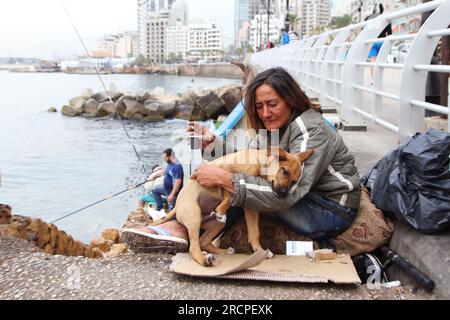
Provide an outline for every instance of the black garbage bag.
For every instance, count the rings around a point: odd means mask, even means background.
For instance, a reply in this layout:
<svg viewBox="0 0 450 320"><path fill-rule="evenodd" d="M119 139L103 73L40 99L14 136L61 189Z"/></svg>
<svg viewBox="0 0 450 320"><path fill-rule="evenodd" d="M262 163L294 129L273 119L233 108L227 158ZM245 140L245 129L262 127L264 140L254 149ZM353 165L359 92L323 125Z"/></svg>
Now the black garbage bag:
<svg viewBox="0 0 450 320"><path fill-rule="evenodd" d="M435 233L446 229L450 224L450 134L431 129L427 133L417 134L406 143L389 154L376 164L369 175L363 179L363 184L371 190L372 198L375 205L386 213L406 222L423 233Z"/></svg>

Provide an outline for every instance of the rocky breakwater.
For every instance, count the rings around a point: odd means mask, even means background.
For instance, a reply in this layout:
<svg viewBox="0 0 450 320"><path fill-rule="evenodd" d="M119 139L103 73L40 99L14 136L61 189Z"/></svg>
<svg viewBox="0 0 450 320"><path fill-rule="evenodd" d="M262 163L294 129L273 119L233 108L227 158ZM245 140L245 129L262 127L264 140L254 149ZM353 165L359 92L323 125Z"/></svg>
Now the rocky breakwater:
<svg viewBox="0 0 450 320"><path fill-rule="evenodd" d="M63 115L70 117L101 118L118 118L130 120L154 122L155 121L162 121L166 119L180 119L198 121L204 121L210 119L216 120L221 115L228 115L242 99L242 87L237 85L228 85L216 89L188 90L183 94L165 93L163 88L156 88L150 91L143 91L135 94L125 93L115 90L109 91L112 101L109 98L106 92L93 93L92 90L88 90L80 96L70 100L68 105L63 106L61 111Z"/></svg>
<svg viewBox="0 0 450 320"><path fill-rule="evenodd" d="M146 66L137 66L125 67L121 69L113 71L115 72L113 73L122 74L150 74L173 75L178 75L179 73L179 69L177 66L161 65L148 65Z"/></svg>
<svg viewBox="0 0 450 320"><path fill-rule="evenodd" d="M40 219L35 219L18 215L12 215L10 206L0 204L0 238L19 238L33 243L40 249L46 253L53 255L80 256L88 258L114 257L127 252L127 248L124 243L120 243L120 234L118 230L112 229L107 229L102 232L102 237L93 241L88 245L74 239L64 231L58 229L55 225L46 223Z"/></svg>

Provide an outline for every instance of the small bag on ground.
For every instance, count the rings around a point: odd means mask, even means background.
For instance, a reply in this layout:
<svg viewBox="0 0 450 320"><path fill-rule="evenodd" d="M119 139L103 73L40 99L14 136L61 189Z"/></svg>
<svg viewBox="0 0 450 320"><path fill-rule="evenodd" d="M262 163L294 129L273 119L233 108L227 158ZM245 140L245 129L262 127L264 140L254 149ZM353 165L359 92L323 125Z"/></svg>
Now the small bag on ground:
<svg viewBox="0 0 450 320"><path fill-rule="evenodd" d="M338 236L332 241L335 246L338 253L350 254L352 256L371 252L384 245L388 244L393 234L394 228L394 224L392 220L383 214L371 201L369 192L367 188L362 188L360 207L357 215L353 223L348 230Z"/></svg>

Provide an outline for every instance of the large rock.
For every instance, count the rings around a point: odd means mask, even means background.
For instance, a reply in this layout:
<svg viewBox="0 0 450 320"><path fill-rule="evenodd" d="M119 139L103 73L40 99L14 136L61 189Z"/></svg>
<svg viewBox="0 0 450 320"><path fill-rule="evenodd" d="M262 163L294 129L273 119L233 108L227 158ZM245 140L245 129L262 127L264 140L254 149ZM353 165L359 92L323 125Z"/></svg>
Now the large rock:
<svg viewBox="0 0 450 320"><path fill-rule="evenodd" d="M119 243L120 235L119 231L116 229L107 229L102 232L102 238L106 240L108 240L114 243L115 244Z"/></svg>
<svg viewBox="0 0 450 320"><path fill-rule="evenodd" d="M29 233L34 239L39 248L43 249L50 240L50 232L48 224L43 221L39 219L33 219L27 229Z"/></svg>
<svg viewBox="0 0 450 320"><path fill-rule="evenodd" d="M73 256L75 243L73 238L70 235L69 238L66 249L64 253L64 255L69 256Z"/></svg>
<svg viewBox="0 0 450 320"><path fill-rule="evenodd" d="M124 117L128 119L133 119L138 114L145 116L148 114L143 104L135 100L129 99L124 99L123 102L126 106L126 110L124 114Z"/></svg>
<svg viewBox="0 0 450 320"><path fill-rule="evenodd" d="M10 223L12 218L11 211L11 207L6 205L0 205L0 225L5 224L5 225Z"/></svg>
<svg viewBox="0 0 450 320"><path fill-rule="evenodd" d="M75 241L74 243L73 252L74 256L83 256L84 254L84 249L85 245L81 242L79 241Z"/></svg>
<svg viewBox="0 0 450 320"><path fill-rule="evenodd" d="M161 115L164 117L168 117L172 115L177 111L177 107L176 102L153 102L150 100L148 100L145 105L145 107L148 113L148 115L152 115L156 114Z"/></svg>
<svg viewBox="0 0 450 320"><path fill-rule="evenodd" d="M165 120L165 117L163 115L157 114L151 114L141 119L134 119L136 120L140 120L146 122L160 122Z"/></svg>
<svg viewBox="0 0 450 320"><path fill-rule="evenodd" d="M107 257L112 257L110 258L116 257L123 254L127 253L128 250L125 244L121 243L122 244L114 244L111 249L107 254Z"/></svg>
<svg viewBox="0 0 450 320"><path fill-rule="evenodd" d="M206 95L200 98L196 101L196 104L201 107L206 114L207 118L211 119L216 117L220 114L225 110L225 102L221 99L219 98L215 92L211 91Z"/></svg>
<svg viewBox="0 0 450 320"><path fill-rule="evenodd" d="M134 114L131 118L132 120L141 121L145 119L147 117L141 114L142 113L138 113Z"/></svg>
<svg viewBox="0 0 450 320"><path fill-rule="evenodd" d="M12 223L16 222L25 224L27 227L31 224L32 220L30 217L26 217L18 215L13 215L11 220L11 224Z"/></svg>
<svg viewBox="0 0 450 320"><path fill-rule="evenodd" d="M113 115L115 112L115 108L114 103L112 103L108 101L100 103L96 115L96 117L105 117L109 115Z"/></svg>
<svg viewBox="0 0 450 320"><path fill-rule="evenodd" d="M83 256L85 256L87 258L93 258L95 257L94 250L94 249L88 246L84 248Z"/></svg>
<svg viewBox="0 0 450 320"><path fill-rule="evenodd" d="M195 105L196 101L202 96L201 92L192 90L188 90L182 95L180 100L179 103L181 105L191 105L191 106Z"/></svg>
<svg viewBox="0 0 450 320"><path fill-rule="evenodd" d="M5 238L9 237L7 235L7 230L9 226L7 225L0 225L0 240L1 238Z"/></svg>
<svg viewBox="0 0 450 320"><path fill-rule="evenodd" d="M49 244L52 248L56 248L57 244L57 240L59 232L58 228L55 225L51 224L49 226L50 237Z"/></svg>
<svg viewBox="0 0 450 320"><path fill-rule="evenodd" d="M127 109L126 105L124 103L125 96L123 96L116 101L114 106L116 115L117 115L122 118L125 116L125 113Z"/></svg>
<svg viewBox="0 0 450 320"><path fill-rule="evenodd" d="M88 99L89 101L89 97L87 96L78 96L80 97L76 97L69 100L69 106L74 108L77 109L81 108Z"/></svg>
<svg viewBox="0 0 450 320"><path fill-rule="evenodd" d="M97 248L92 248L88 246L85 246L83 254L85 257L94 259L103 257L103 252Z"/></svg>
<svg viewBox="0 0 450 320"><path fill-rule="evenodd" d="M48 244L44 247L43 251L44 249L44 253L51 255L55 254L56 250L56 249L49 244Z"/></svg>
<svg viewBox="0 0 450 320"><path fill-rule="evenodd" d="M100 239L96 239L92 241L91 242L89 246L92 248L97 248L103 252L108 252L111 248L113 246L113 242L109 240L106 240L102 238Z"/></svg>
<svg viewBox="0 0 450 320"><path fill-rule="evenodd" d="M231 113L236 106L242 99L242 88L241 86L233 85L229 85L218 89L216 94L220 97L219 98L223 100L225 104L225 107L228 113Z"/></svg>
<svg viewBox="0 0 450 320"><path fill-rule="evenodd" d="M177 119L180 119L194 121L205 121L206 119L206 114L203 110L203 109L198 106L194 105L180 105L177 112L174 117Z"/></svg>
<svg viewBox="0 0 450 320"><path fill-rule="evenodd" d="M145 103L145 101L149 100L154 99L153 95L149 92L141 91L136 94L135 99L136 100L141 103Z"/></svg>
<svg viewBox="0 0 450 320"><path fill-rule="evenodd" d="M107 92L102 91L104 92L99 92L92 95L91 98L95 99L96 101L100 103L104 102L109 101L109 97L107 93ZM112 91L108 91L108 92L111 97L113 101L115 101L120 98L123 94L122 92L111 90Z"/></svg>
<svg viewBox="0 0 450 320"><path fill-rule="evenodd" d="M154 222L153 221L149 214L148 214L142 209L136 209L130 213L125 224L124 224L123 228L131 228L137 226L146 226L152 222Z"/></svg>
<svg viewBox="0 0 450 320"><path fill-rule="evenodd" d="M100 104L94 99L89 99L85 104L85 112L88 114L94 115L96 114Z"/></svg>
<svg viewBox="0 0 450 320"><path fill-rule="evenodd" d="M59 231L58 234L56 242L56 248L55 253L60 255L64 255L66 251L66 249L69 243L69 237L65 231Z"/></svg>
<svg viewBox="0 0 450 320"><path fill-rule="evenodd" d="M90 88L86 89L85 89L82 94L82 96L86 96L91 97L93 94L94 96L94 91Z"/></svg>
<svg viewBox="0 0 450 320"><path fill-rule="evenodd" d="M63 106L61 111L64 116L72 117L76 117L80 116L83 112L83 110L81 109L76 109L73 107L71 107L66 105L64 106Z"/></svg>
<svg viewBox="0 0 450 320"><path fill-rule="evenodd" d="M20 238L26 240L28 240L27 226L25 223L16 222L12 222L8 226L7 225L6 236L14 238Z"/></svg>

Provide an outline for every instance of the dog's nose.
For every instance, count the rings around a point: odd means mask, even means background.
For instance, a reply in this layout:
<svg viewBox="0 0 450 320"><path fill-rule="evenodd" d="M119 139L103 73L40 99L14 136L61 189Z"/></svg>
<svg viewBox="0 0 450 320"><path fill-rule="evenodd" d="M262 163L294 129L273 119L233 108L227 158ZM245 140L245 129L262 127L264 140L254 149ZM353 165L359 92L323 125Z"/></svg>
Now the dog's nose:
<svg viewBox="0 0 450 320"><path fill-rule="evenodd" d="M284 198L287 197L287 196L289 192L290 191L286 188L282 188L284 189L278 189L276 192L276 193L280 198Z"/></svg>

